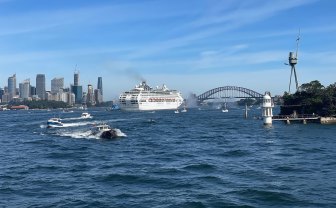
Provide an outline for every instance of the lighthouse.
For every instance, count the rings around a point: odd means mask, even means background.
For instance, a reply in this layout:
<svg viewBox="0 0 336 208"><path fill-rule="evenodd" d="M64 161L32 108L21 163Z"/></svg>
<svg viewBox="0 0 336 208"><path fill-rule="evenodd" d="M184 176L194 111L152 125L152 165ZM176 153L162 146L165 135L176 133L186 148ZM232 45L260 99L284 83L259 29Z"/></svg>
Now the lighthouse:
<svg viewBox="0 0 336 208"><path fill-rule="evenodd" d="M263 97L262 114L264 125L272 125L272 115L273 117L272 108L274 107L272 103L271 96L270 92L265 92L265 95Z"/></svg>

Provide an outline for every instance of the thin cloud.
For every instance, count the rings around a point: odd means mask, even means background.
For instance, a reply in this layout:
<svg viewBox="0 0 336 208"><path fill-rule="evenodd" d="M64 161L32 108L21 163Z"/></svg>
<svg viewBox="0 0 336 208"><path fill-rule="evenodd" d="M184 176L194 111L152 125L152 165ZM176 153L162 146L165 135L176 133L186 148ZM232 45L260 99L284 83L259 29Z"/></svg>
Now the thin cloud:
<svg viewBox="0 0 336 208"><path fill-rule="evenodd" d="M315 2L315 0L297 0L295 1L291 1L284 4L283 1L271 1L262 2L253 6L252 8L239 8L218 16L219 15L212 15L207 18L202 17L200 20L195 20L183 27L185 28L180 27L180 30L186 30L187 34L173 38L163 40L159 42L154 42L149 45L147 45L145 49L141 49L127 57L131 59L135 58L139 58L155 54L164 52L168 50L186 46L203 39L208 38L240 28L246 25L254 23L276 15L280 12ZM203 27L208 26L212 26L204 30Z"/></svg>
<svg viewBox="0 0 336 208"><path fill-rule="evenodd" d="M166 5L163 1L151 2L150 1L145 4L140 2L118 4L116 3L111 3L102 5L70 9L54 10L30 11L22 13L17 13L11 16L7 16L0 19L0 26L2 29L0 36L9 35L40 31L61 26L76 24L84 26L101 23L117 23L134 22L154 20L165 18L177 17L193 13L192 11L173 10L168 12L164 12L166 8L160 5L161 3ZM148 8L154 8L150 13Z"/></svg>

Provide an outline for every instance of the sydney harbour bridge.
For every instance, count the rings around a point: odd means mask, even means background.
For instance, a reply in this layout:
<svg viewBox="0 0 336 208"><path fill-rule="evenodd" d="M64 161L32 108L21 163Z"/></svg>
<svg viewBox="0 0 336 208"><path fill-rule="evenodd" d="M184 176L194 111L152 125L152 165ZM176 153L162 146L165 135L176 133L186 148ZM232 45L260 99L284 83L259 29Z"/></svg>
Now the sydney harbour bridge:
<svg viewBox="0 0 336 208"><path fill-rule="evenodd" d="M206 100L217 99L240 98L241 99L252 98L259 99L263 97L263 94L257 92L253 90L242 87L232 86L225 86L223 87L218 87L207 91L197 96L197 99L200 103Z"/></svg>

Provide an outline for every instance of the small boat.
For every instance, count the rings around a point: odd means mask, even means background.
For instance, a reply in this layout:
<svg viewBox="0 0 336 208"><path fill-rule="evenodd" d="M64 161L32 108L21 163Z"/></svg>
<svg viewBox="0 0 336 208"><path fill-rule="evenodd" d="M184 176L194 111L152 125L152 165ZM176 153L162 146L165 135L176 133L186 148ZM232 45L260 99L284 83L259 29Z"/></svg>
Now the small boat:
<svg viewBox="0 0 336 208"><path fill-rule="evenodd" d="M176 113L176 114L180 112L179 111L178 109L173 112Z"/></svg>
<svg viewBox="0 0 336 208"><path fill-rule="evenodd" d="M222 108L222 112L228 112L228 110L226 106L226 102L224 106L226 107Z"/></svg>
<svg viewBox="0 0 336 208"><path fill-rule="evenodd" d="M88 118L92 118L92 117L89 113L85 112L84 111L81 115L81 118L85 119Z"/></svg>
<svg viewBox="0 0 336 208"><path fill-rule="evenodd" d="M99 135L100 138L109 139L116 138L118 137L117 132L108 125L106 124L102 124L95 126L96 127L92 130L92 134L95 135Z"/></svg>
<svg viewBox="0 0 336 208"><path fill-rule="evenodd" d="M63 125L63 123L62 123L60 118L52 118L47 121L47 126L48 128L57 127L62 127Z"/></svg>
<svg viewBox="0 0 336 208"><path fill-rule="evenodd" d="M184 105L183 109L180 111L183 113L187 112L186 105Z"/></svg>

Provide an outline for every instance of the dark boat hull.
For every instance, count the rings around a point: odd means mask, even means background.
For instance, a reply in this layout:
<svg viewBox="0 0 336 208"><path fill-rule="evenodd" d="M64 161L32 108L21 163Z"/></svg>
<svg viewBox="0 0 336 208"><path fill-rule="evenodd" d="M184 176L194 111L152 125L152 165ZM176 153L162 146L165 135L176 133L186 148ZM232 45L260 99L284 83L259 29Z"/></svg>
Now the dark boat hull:
<svg viewBox="0 0 336 208"><path fill-rule="evenodd" d="M112 130L105 131L101 133L100 137L106 139L113 139L118 137L117 133L116 131L112 129Z"/></svg>

